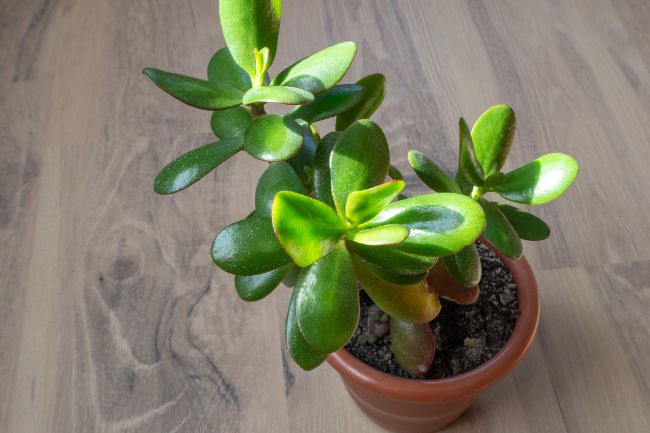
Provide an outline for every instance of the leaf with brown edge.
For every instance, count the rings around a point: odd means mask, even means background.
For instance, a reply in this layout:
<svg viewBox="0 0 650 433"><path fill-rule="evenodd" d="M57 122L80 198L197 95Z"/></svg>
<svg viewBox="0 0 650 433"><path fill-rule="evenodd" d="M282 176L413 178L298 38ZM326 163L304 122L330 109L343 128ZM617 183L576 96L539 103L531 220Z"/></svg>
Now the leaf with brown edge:
<svg viewBox="0 0 650 433"><path fill-rule="evenodd" d="M449 274L442 261L439 261L428 273L427 280L431 288L437 292L442 297L461 305L469 305L475 303L479 296L480 290L478 285L467 287L460 284Z"/></svg>

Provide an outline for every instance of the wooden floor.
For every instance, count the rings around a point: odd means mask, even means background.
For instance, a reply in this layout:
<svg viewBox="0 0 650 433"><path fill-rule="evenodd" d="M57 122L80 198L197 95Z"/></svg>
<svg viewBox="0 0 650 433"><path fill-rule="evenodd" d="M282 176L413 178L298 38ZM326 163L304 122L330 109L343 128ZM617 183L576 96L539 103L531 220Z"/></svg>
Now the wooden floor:
<svg viewBox="0 0 650 433"><path fill-rule="evenodd" d="M237 299L231 279L212 265L208 251L213 236L228 223L247 214L252 207L255 180L264 165L239 155L195 186L170 198L154 195L151 182L158 170L174 157L211 139L207 113L187 108L156 89L139 71L146 65L202 76L211 53L223 45L215 0L0 0L0 433L104 432L361 433L382 431L361 415L329 365L307 374L294 365L282 345L282 327L290 291L282 287L261 303L247 304ZM423 190L406 166L407 149L420 149L453 167L456 153L457 121L460 114L472 122L488 106L504 101L516 108L518 127L511 168L549 151L565 151L577 157L583 170L567 196L537 211L553 227L550 241L525 246L538 278L543 308L539 334L528 356L515 371L481 398L449 432L642 433L650 432L650 38L650 2L646 0L285 0L279 53L274 71L292 60L338 41L356 40L360 48L347 82L376 71L388 76L388 97L377 117L391 143L394 159L418 190Z"/></svg>

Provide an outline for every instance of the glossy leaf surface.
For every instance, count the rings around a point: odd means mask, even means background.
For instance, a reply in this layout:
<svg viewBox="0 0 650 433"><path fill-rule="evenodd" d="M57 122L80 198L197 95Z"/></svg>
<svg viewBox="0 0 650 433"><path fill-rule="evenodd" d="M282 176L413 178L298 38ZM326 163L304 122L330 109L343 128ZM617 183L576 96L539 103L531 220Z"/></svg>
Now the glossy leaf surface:
<svg viewBox="0 0 650 433"><path fill-rule="evenodd" d="M402 181L393 181L365 190L351 192L348 196L345 209L347 220L354 225L360 224L369 220L374 217L393 201L393 200L403 189L406 184Z"/></svg>
<svg viewBox="0 0 650 433"><path fill-rule="evenodd" d="M153 68L144 68L143 73L155 83L160 88L178 100L196 108L208 110L221 110L240 105L243 94L239 89L229 86L221 84L215 84L208 81L187 76L168 72Z"/></svg>
<svg viewBox="0 0 650 433"><path fill-rule="evenodd" d="M303 135L303 142L299 153L286 161L293 167L293 168L305 186L311 188L312 177L313 173L310 174L310 170L313 170L314 160L315 154L318 144L317 138L314 135L309 125L305 123L300 124Z"/></svg>
<svg viewBox="0 0 650 433"><path fill-rule="evenodd" d="M302 267L308 266L317 261L331 251L345 232L346 228L331 207L321 202L306 196L292 192L283 191L276 194L272 208L274 230L281 244L295 263Z"/></svg>
<svg viewBox="0 0 650 433"><path fill-rule="evenodd" d="M575 179L579 170L576 160L568 155L560 153L551 153L543 156L526 165L505 174L499 183L494 187L494 191L510 201L525 204L540 205L551 201L562 195Z"/></svg>
<svg viewBox="0 0 650 433"><path fill-rule="evenodd" d="M516 120L514 112L509 106L503 104L492 107L482 114L476 122L471 132L476 157L482 168L485 177L500 170L503 166L509 153L514 138L516 125Z"/></svg>
<svg viewBox="0 0 650 433"><path fill-rule="evenodd" d="M365 90L361 99L356 105L345 112L337 116L336 123L336 131L343 131L349 126L357 120L364 119L369 119L381 104L385 96L386 90L386 78L381 74L372 74L362 78L356 82L357 85L362 86Z"/></svg>
<svg viewBox="0 0 650 433"><path fill-rule="evenodd" d="M369 268L363 265L361 261L352 256L352 260L355 273L363 288L373 301L389 316L414 323L427 323L437 316L441 307L436 294L430 290L425 280L414 284L400 285L383 280Z"/></svg>
<svg viewBox="0 0 650 433"><path fill-rule="evenodd" d="M271 64L275 56L281 17L282 0L219 0L219 14L224 38L232 56L238 64L252 76L255 76L256 68L254 49L261 50L266 47L269 49L269 55L268 64Z"/></svg>
<svg viewBox="0 0 650 433"><path fill-rule="evenodd" d="M357 326L359 315L359 296L349 255L342 242L333 251L303 271L296 286L296 310L300 329L307 342L318 351L327 352L333 352L344 346L352 336Z"/></svg>
<svg viewBox="0 0 650 433"><path fill-rule="evenodd" d="M417 151L411 150L408 154L408 159L415 172L422 181L430 188L437 192L450 192L459 193L460 190L455 180L436 164L421 153Z"/></svg>
<svg viewBox="0 0 650 433"><path fill-rule="evenodd" d="M248 110L239 106L224 110L213 112L210 123L213 133L218 137L224 139L239 137L242 137L248 127L252 122L252 117Z"/></svg>
<svg viewBox="0 0 650 433"><path fill-rule="evenodd" d="M354 260L358 261L362 265L370 272L382 280L400 286L417 284L421 282L426 278L428 274L426 271L416 274L399 274L368 261L356 254ZM347 245L351 245L350 241Z"/></svg>
<svg viewBox="0 0 650 433"><path fill-rule="evenodd" d="M293 120L278 115L270 114L255 118L246 131L244 142L244 149L252 156L258 159L269 161L278 161L285 160L294 156L300 151L303 139L303 134L299 124Z"/></svg>
<svg viewBox="0 0 650 433"><path fill-rule="evenodd" d="M459 121L460 140L459 151L459 169L461 173L467 181L474 185L481 186L484 184L485 177L482 169L476 158L470 130L463 118L462 117Z"/></svg>
<svg viewBox="0 0 650 433"><path fill-rule="evenodd" d="M273 291L282 281L286 275L294 266L291 262L281 267L261 274L248 276L242 275L235 275L235 288L237 293L242 300L250 302L259 300L265 297Z"/></svg>
<svg viewBox="0 0 650 433"><path fill-rule="evenodd" d="M300 330L297 318L296 309L296 295L299 290L294 290L289 307L285 324L285 334L288 351L296 363L304 370L308 371L314 369L325 361L328 353L320 352L313 348L305 339Z"/></svg>
<svg viewBox="0 0 650 433"><path fill-rule="evenodd" d="M332 196L331 173L329 162L331 153L341 133L337 132L332 132L323 137L316 150L313 167L314 171L314 189L316 198L333 208L335 207Z"/></svg>
<svg viewBox="0 0 650 433"><path fill-rule="evenodd" d="M352 242L348 242L348 246L351 252L360 256L365 260L377 265L395 274L406 275L417 275L427 271L436 263L437 259L436 257L418 255L405 252L399 250L399 246L369 246Z"/></svg>
<svg viewBox="0 0 650 433"><path fill-rule="evenodd" d="M344 42L326 48L298 61L281 72L273 81L273 85L283 85L301 88L310 92L316 95L321 92L332 87L340 81L347 71L353 60L356 53L356 44L353 42Z"/></svg>
<svg viewBox="0 0 650 433"><path fill-rule="evenodd" d="M346 237L350 240L357 243L368 245L391 245L403 242L409 235L409 229L403 226L395 224L390 224L364 230L352 230L348 231Z"/></svg>
<svg viewBox="0 0 650 433"><path fill-rule="evenodd" d="M296 119L301 119L309 123L318 122L336 116L354 106L361 100L364 92L364 88L360 86L352 84L345 84L336 86L316 96L314 100L311 104L303 105L297 107L289 113L289 116Z"/></svg>
<svg viewBox="0 0 650 433"><path fill-rule="evenodd" d="M464 286L468 287L477 285L481 278L481 273L482 269L479 254L475 244L470 244L455 254L443 257L443 263L449 274L453 277L455 281Z"/></svg>
<svg viewBox="0 0 650 433"><path fill-rule="evenodd" d="M392 351L401 367L406 371L415 376L423 376L430 368L433 362L435 354L435 338L432 330L430 324L415 324L402 321L391 317L390 324L390 328Z"/></svg>
<svg viewBox="0 0 650 433"><path fill-rule="evenodd" d="M250 75L235 62L228 48L222 48L213 55L208 65L207 74L209 82L216 84L224 84L238 89L244 92L251 88L252 84Z"/></svg>
<svg viewBox="0 0 650 433"><path fill-rule="evenodd" d="M306 192L302 183L292 167L286 162L281 161L270 164L260 177L258 181L255 193L255 201L256 213L261 217L271 218L272 212L273 201L276 194L281 191L291 191L300 194L305 194Z"/></svg>
<svg viewBox="0 0 650 433"><path fill-rule="evenodd" d="M332 195L338 213L343 219L346 215L345 208L348 197L350 193L367 189L378 185L386 179L389 163L389 155L388 144L382 130L374 123L368 120L359 120L353 124L342 133L332 151L330 159Z"/></svg>
<svg viewBox="0 0 650 433"><path fill-rule="evenodd" d="M485 226L485 216L479 205L470 198L459 194L447 193L421 195L394 202L372 220L360 226L360 228L370 228L388 224L398 224L406 226L410 231L410 236L398 247L403 251L430 256L442 256L455 253L478 238Z"/></svg>
<svg viewBox="0 0 650 433"><path fill-rule="evenodd" d="M484 199L480 199L479 202L484 209L487 220L487 224L483 233L484 238L493 245L497 249L512 259L516 259L520 258L523 252L523 247L521 240L513 226L502 212L495 204Z"/></svg>
<svg viewBox="0 0 650 433"><path fill-rule="evenodd" d="M154 191L159 194L172 194L190 186L239 151L242 147L242 139L230 139L215 142L195 149L181 156L170 163L161 170L154 181Z"/></svg>
<svg viewBox="0 0 650 433"><path fill-rule="evenodd" d="M440 296L461 305L469 305L475 303L480 293L480 289L478 285L465 286L456 281L449 273L443 261L439 261L428 273L427 280L431 288Z"/></svg>
<svg viewBox="0 0 650 433"><path fill-rule="evenodd" d="M242 102L243 104L247 105L266 102L278 103L290 105L295 105L308 104L314 101L314 95L304 90L297 88L285 86L262 86L264 87L253 88L249 90L244 94Z"/></svg>
<svg viewBox="0 0 650 433"><path fill-rule="evenodd" d="M274 234L271 218L264 218L252 217L229 225L218 234L214 240L211 248L212 258L215 264L225 271L236 275L255 275L271 271L290 262L290 258L284 251Z"/></svg>
<svg viewBox="0 0 650 433"><path fill-rule="evenodd" d="M544 240L550 236L550 228L545 222L536 216L525 211L509 205L497 204L498 207L512 225L520 238L525 240L534 241Z"/></svg>

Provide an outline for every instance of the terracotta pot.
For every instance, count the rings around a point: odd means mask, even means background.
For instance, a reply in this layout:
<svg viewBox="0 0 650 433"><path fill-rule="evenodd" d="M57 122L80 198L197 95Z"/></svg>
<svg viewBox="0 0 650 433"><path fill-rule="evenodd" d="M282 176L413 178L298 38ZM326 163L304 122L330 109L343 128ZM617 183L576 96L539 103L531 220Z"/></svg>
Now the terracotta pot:
<svg viewBox="0 0 650 433"><path fill-rule="evenodd" d="M396 377L376 370L356 358L344 349L330 355L327 360L339 373L349 393L360 408L371 420L389 430L400 433L428 433L437 431L449 425L465 412L481 392L497 382L515 367L526 353L533 339L537 329L540 307L536 282L529 264L525 258L514 261L504 257L497 253L508 267L517 286L517 294L520 312L511 336L502 349L491 359L477 368L466 373L450 378L435 380L414 380Z"/></svg>

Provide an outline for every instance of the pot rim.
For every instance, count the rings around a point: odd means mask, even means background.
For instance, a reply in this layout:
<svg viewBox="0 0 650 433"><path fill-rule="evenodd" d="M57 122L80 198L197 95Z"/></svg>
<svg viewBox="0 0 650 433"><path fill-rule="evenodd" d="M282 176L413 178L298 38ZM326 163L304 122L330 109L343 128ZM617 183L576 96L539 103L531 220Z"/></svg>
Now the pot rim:
<svg viewBox="0 0 650 433"><path fill-rule="evenodd" d="M517 286L517 296L519 304L519 314L512 333L505 345L489 360L478 367L465 373L449 378L430 380L422 380L402 378L382 372L366 364L355 357L344 348L328 356L327 361L333 367L346 379L378 393L398 399L423 402L452 400L477 394L501 379L515 367L526 353L536 334L540 312L540 304L535 277L525 256L515 261L504 256L483 240L507 266Z"/></svg>

